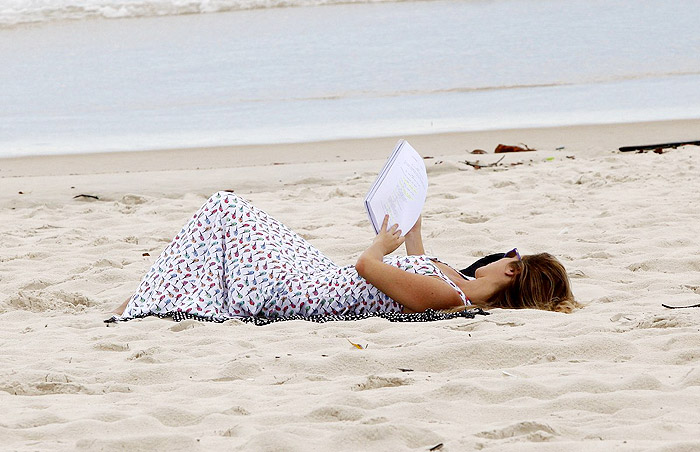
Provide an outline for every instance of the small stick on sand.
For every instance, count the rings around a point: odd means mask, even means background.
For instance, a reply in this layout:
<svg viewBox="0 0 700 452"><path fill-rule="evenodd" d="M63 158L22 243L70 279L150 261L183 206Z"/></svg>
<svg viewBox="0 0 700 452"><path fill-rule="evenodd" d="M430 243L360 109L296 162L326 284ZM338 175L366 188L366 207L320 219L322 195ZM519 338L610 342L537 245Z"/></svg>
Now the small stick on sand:
<svg viewBox="0 0 700 452"><path fill-rule="evenodd" d="M663 304L662 302L662 306L666 308L673 309L692 308L700 307L700 304L677 305L673 305Z"/></svg>
<svg viewBox="0 0 700 452"><path fill-rule="evenodd" d="M657 150L671 148L675 149L675 148L686 145L693 145L700 146L700 141L687 141L685 142L677 142L656 144L648 145L628 146L620 147L618 151L624 152L637 151L641 152L651 150Z"/></svg>
<svg viewBox="0 0 700 452"><path fill-rule="evenodd" d="M80 194L75 196L74 195L73 199L84 197L85 198L89 198L97 200L100 198L94 195Z"/></svg>
<svg viewBox="0 0 700 452"><path fill-rule="evenodd" d="M506 156L502 156L498 161L488 164L480 164L478 160L475 162L471 162L467 160L464 160L463 163L464 163L475 168L476 169L498 166L500 163L505 157Z"/></svg>

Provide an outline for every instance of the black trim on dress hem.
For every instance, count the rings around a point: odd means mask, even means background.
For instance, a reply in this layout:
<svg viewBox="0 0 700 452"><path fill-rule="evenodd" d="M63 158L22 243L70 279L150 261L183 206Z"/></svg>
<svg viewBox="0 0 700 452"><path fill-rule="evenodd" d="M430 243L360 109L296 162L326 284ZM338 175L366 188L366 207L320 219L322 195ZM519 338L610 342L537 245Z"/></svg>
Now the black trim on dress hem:
<svg viewBox="0 0 700 452"><path fill-rule="evenodd" d="M222 323L229 320L237 320L247 323L252 323L258 326L262 326L283 321L302 320L318 323L325 323L331 321L355 321L374 317L383 318L391 322L426 322L462 318L472 319L477 315L489 315L489 313L480 308L473 308L455 312L447 313L429 309L421 313L410 313L380 312L360 314L329 314L309 316L295 315L283 317L242 317L220 318L205 317L180 311L172 311L164 313L149 313L129 318L123 319L116 315L103 321L107 323L114 323L152 316L156 316L160 318L171 318L176 322L191 319L204 322Z"/></svg>

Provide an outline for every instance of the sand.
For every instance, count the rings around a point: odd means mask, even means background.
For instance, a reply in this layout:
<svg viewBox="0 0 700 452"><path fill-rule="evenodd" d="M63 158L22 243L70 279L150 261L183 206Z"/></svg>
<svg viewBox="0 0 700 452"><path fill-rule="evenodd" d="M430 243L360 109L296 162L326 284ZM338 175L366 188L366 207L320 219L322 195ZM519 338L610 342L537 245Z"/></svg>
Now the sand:
<svg viewBox="0 0 700 452"><path fill-rule="evenodd" d="M114 325L103 324L110 310L131 294L156 256L203 201L216 190L232 189L296 230L339 264L352 264L373 236L361 201L397 138L249 147L10 159L0 160L0 446L3 450L424 450L442 445L440 450L651 450L700 451L700 308L669 310L660 303L700 304L699 147L688 146L663 153L618 153L617 146L698 139L700 121L667 122L417 136L407 138L426 158L430 182L423 223L427 251L460 268L486 254L518 246L522 254L549 250L566 264L577 299L586 306L572 315L526 310L493 310L489 316L421 324L395 324L379 319L320 325L298 321L261 327L230 321L219 325L148 318ZM523 143L540 150L506 156L499 166L476 170L462 161L495 162L500 156L467 154L476 147L492 152L496 144Z"/></svg>

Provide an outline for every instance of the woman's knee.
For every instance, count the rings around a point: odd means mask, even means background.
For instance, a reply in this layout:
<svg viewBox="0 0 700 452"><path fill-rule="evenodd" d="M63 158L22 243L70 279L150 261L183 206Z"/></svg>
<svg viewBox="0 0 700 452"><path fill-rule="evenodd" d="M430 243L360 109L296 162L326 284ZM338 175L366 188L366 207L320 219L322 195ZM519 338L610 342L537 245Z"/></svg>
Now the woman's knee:
<svg viewBox="0 0 700 452"><path fill-rule="evenodd" d="M234 192L226 190L222 190L217 192L216 192L210 196L207 202L210 203L223 202L228 203L237 201L239 198Z"/></svg>

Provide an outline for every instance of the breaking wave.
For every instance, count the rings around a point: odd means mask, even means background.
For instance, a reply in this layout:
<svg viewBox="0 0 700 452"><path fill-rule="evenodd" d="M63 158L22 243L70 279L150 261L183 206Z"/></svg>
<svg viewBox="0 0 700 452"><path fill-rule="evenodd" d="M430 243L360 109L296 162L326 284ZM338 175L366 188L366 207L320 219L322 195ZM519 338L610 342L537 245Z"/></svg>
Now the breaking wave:
<svg viewBox="0 0 700 452"><path fill-rule="evenodd" d="M79 20L97 18L109 19L166 16L213 13L255 9L328 5L337 4L394 2L402 0L9 0L0 3L0 28L12 27L16 25L66 20Z"/></svg>

